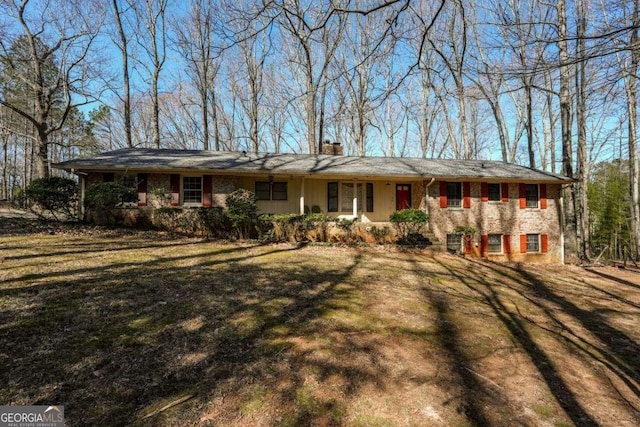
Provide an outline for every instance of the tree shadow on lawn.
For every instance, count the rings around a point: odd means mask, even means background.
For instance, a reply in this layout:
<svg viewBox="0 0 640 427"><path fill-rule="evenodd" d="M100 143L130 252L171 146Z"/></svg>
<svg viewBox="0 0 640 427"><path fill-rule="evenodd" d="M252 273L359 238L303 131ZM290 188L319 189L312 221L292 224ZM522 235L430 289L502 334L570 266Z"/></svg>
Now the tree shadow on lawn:
<svg viewBox="0 0 640 427"><path fill-rule="evenodd" d="M297 248L232 248L229 253L240 251L239 257L210 257L206 255L176 256L138 263L99 266L72 273L88 276L89 280L74 277L66 281L61 273L52 281L30 288L14 288L0 292L3 305L16 301L25 306L0 316L0 362L4 367L0 374L0 399L6 404L64 404L68 425L101 425L158 424L173 401L184 402L187 407L183 420L188 423L197 423L204 410L212 413L230 404L236 412L211 415L216 422L238 416L237 405L224 399L261 385L283 405L274 411L287 425L308 425L315 422L339 425L343 409L339 400L331 396L316 396L305 384L305 372L317 373L319 378L338 377L343 393L353 393L364 384L378 384L380 372L336 357L316 358L303 351L290 352L292 341L308 336L321 337L328 332L324 314L358 301L354 289L345 284L360 261L358 257L343 262L327 260L290 264L285 254ZM327 343L327 349L370 355L375 365L375 350L347 337L343 343ZM176 265L176 261L190 259L194 262L190 265Z"/></svg>
<svg viewBox="0 0 640 427"><path fill-rule="evenodd" d="M486 261L466 260L464 269L456 270L443 263L442 265L454 274L460 283L480 297L509 331L511 335L527 353L558 403L576 426L598 426L597 422L580 403L571 388L557 372L552 359L536 341L526 325L535 322L522 315L513 300L498 290L502 288L511 290L542 311L554 326L551 330L540 324L535 325L550 333L567 346L567 351L574 351L577 347L582 355L604 365L624 382L632 393L638 396L638 370L640 349L637 344L622 332L611 326L600 313L583 309L565 297L556 293L551 286L521 266L514 267ZM593 350L584 350L594 345L587 342L565 322L557 316L557 312L566 314L577 321L587 331L597 337L605 347ZM483 271L486 267L504 278L496 282L491 282ZM630 414L637 413L637 408L626 400Z"/></svg>
<svg viewBox="0 0 640 427"><path fill-rule="evenodd" d="M591 268L587 270L595 274L608 280L615 281L623 285L631 287L636 289L640 289L640 284L636 283L608 274L607 274L600 270L596 268ZM640 274L637 275L640 276Z"/></svg>

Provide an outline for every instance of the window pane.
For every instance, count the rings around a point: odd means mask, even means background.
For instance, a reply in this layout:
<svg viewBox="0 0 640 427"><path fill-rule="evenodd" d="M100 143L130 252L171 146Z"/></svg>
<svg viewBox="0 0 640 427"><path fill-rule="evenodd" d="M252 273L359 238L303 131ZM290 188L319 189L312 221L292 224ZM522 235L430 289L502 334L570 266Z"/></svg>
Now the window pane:
<svg viewBox="0 0 640 427"><path fill-rule="evenodd" d="M526 207L529 208L537 208L538 206L538 185L536 184L526 184Z"/></svg>
<svg viewBox="0 0 640 427"><path fill-rule="evenodd" d="M373 183L367 183L366 186L366 211L368 212L372 212L374 211L373 190Z"/></svg>
<svg viewBox="0 0 640 427"><path fill-rule="evenodd" d="M327 212L338 212L338 182L329 182L327 186L328 199L327 202Z"/></svg>
<svg viewBox="0 0 640 427"><path fill-rule="evenodd" d="M342 190L341 211L353 211L354 185L353 183L342 183ZM357 195L356 193L357 201L357 207L359 211L363 208L362 202L363 202L362 188L362 184L357 184Z"/></svg>
<svg viewBox="0 0 640 427"><path fill-rule="evenodd" d="M502 235L496 234L492 234L488 235L488 251L491 253L501 253L502 251Z"/></svg>
<svg viewBox="0 0 640 427"><path fill-rule="evenodd" d="M457 252L462 250L462 235L460 234L447 234L447 250Z"/></svg>
<svg viewBox="0 0 640 427"><path fill-rule="evenodd" d="M537 234L527 234L527 252L539 252L539 235Z"/></svg>
<svg viewBox="0 0 640 427"><path fill-rule="evenodd" d="M273 182L272 185L272 200L287 200L287 182Z"/></svg>
<svg viewBox="0 0 640 427"><path fill-rule="evenodd" d="M183 177L183 199L184 203L193 203L197 204L201 203L202 199L202 177Z"/></svg>
<svg viewBox="0 0 640 427"><path fill-rule="evenodd" d="M488 195L489 201L501 201L501 188L500 184L496 183L489 183L488 186Z"/></svg>
<svg viewBox="0 0 640 427"><path fill-rule="evenodd" d="M256 182L255 185L255 190L256 200L270 200L271 198L270 189L271 191L271 186L269 182Z"/></svg>
<svg viewBox="0 0 640 427"><path fill-rule="evenodd" d="M447 197L448 207L461 207L462 193L462 184L454 182L447 182Z"/></svg>

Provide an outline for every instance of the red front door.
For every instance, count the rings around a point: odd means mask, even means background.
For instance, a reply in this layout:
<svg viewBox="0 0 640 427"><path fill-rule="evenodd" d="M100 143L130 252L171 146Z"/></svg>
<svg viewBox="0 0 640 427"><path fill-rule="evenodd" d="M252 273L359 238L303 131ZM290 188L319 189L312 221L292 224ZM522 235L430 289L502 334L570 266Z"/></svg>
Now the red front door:
<svg viewBox="0 0 640 427"><path fill-rule="evenodd" d="M406 209L411 207L411 185L407 184L396 184L396 210Z"/></svg>

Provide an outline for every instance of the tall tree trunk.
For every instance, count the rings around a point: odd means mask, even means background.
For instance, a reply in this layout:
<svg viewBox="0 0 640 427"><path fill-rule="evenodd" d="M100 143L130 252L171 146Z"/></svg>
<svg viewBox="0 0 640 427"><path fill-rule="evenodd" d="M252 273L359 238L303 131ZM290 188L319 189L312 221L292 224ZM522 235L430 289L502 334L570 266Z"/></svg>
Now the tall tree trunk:
<svg viewBox="0 0 640 427"><path fill-rule="evenodd" d="M216 151L220 151L220 126L218 114L217 103L217 94L214 88L211 94L211 111L212 121L214 129L213 128L214 133L213 138L214 136L214 145Z"/></svg>
<svg viewBox="0 0 640 427"><path fill-rule="evenodd" d="M125 136L127 147L133 147L131 123L131 107L130 84L129 76L128 53L128 40L123 27L120 12L118 5L118 0L114 0L112 2L116 24L121 45L119 47L122 59L123 95L123 111Z"/></svg>
<svg viewBox="0 0 640 427"><path fill-rule="evenodd" d="M0 199L7 200L8 198L8 182L7 184L8 176L8 171L9 167L8 162L8 141L9 135L3 134L2 139L3 156L2 171L2 186L0 190L1 191L0 195Z"/></svg>
<svg viewBox="0 0 640 427"><path fill-rule="evenodd" d="M586 13L584 3L581 1L576 3L577 15L577 60L578 58L576 77L576 96L577 100L576 104L577 136L577 176L578 180L576 187L576 208L577 230L580 258L588 260L590 257L588 213L588 201L587 192L589 176L588 178L588 171L586 123L586 77L585 72L587 60L585 59Z"/></svg>
<svg viewBox="0 0 640 427"><path fill-rule="evenodd" d="M559 98L561 122L562 142L562 173L566 176L573 179L574 175L572 161L573 163L571 124L570 66L569 61L567 37L567 21L565 0L558 0L556 5L558 20L558 46L560 77L560 89ZM565 186L563 193L564 204L565 236L565 250L568 255L573 256L578 256L576 231L575 196L573 186Z"/></svg>
<svg viewBox="0 0 640 427"><path fill-rule="evenodd" d="M526 122L527 140L527 144L529 160L529 167L536 169L535 154L534 144L533 137L533 120L532 91L530 77L525 84L526 110L527 118Z"/></svg>
<svg viewBox="0 0 640 427"><path fill-rule="evenodd" d="M638 46L639 39L640 13L640 0L635 0L634 3L632 30L630 43L631 51L631 68L629 71L627 88L628 110L628 144L630 171L630 187L633 243L636 259L640 259L640 166L638 156L637 133L637 78L640 60L640 49Z"/></svg>
<svg viewBox="0 0 640 427"><path fill-rule="evenodd" d="M545 96L546 100L549 123L549 146L551 169L551 173L556 173L556 146L555 142L556 134L556 128L555 121L556 119L554 115L555 108L553 106L553 96L551 92L547 91ZM544 74L545 78L545 83L547 88L552 88L552 80L550 76L548 71L546 70Z"/></svg>

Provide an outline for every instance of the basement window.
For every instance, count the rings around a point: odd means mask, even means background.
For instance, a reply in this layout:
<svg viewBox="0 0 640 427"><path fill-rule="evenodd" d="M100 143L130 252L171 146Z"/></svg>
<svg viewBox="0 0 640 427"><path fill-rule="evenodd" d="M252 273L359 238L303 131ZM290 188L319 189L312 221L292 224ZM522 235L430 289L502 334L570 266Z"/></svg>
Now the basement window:
<svg viewBox="0 0 640 427"><path fill-rule="evenodd" d="M526 237L526 244L527 252L540 252L540 241L539 234L527 234Z"/></svg>
<svg viewBox="0 0 640 427"><path fill-rule="evenodd" d="M489 234L488 237L488 252L491 253L502 253L502 235L498 234Z"/></svg>

